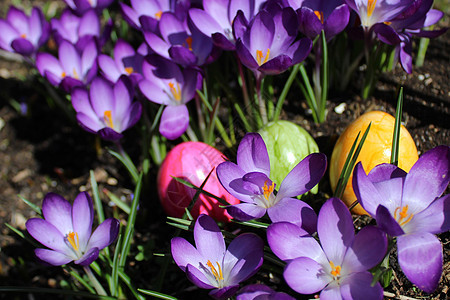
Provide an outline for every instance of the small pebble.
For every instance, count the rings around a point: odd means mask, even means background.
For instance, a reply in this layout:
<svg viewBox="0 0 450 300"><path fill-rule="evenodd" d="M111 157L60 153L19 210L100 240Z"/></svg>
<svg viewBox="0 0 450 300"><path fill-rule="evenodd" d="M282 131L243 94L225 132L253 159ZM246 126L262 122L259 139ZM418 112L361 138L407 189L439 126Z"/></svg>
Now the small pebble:
<svg viewBox="0 0 450 300"><path fill-rule="evenodd" d="M337 114L341 114L345 111L346 107L346 103L344 102L340 104L334 108L334 110Z"/></svg>

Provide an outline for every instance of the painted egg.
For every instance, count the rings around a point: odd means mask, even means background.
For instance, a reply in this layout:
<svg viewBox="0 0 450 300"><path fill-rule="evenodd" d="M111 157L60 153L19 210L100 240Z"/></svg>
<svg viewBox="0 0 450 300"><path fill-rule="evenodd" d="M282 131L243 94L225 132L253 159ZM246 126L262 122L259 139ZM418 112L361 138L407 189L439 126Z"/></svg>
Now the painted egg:
<svg viewBox="0 0 450 300"><path fill-rule="evenodd" d="M298 125L288 121L280 120L268 124L258 132L262 137L266 145L269 156L271 169L270 172L270 178L275 182L278 187L289 172L302 160L311 153L319 152L318 146L310 134L304 129ZM316 185L310 192L317 193L318 188Z"/></svg>
<svg viewBox="0 0 450 300"><path fill-rule="evenodd" d="M334 192L345 161L358 132L364 133L371 121L372 123L369 132L358 157L357 162L361 161L365 171L367 173L378 164L390 162L392 145L393 134L395 123L395 118L387 113L379 111L373 111L364 114L358 118L348 126L338 139L332 153L329 172L331 186ZM398 167L408 172L418 159L418 152L414 141L405 127L401 126ZM352 185L352 175L351 173L342 197L344 202L349 206L356 200ZM352 211L357 214L368 214L359 204Z"/></svg>
<svg viewBox="0 0 450 300"><path fill-rule="evenodd" d="M240 201L228 193L221 185L217 177L215 168L221 163L225 161L225 156L218 150L202 142L184 142L176 146L168 153L159 170L157 180L158 192L161 203L167 215L181 218L185 212L185 208L190 205L197 191L177 181L172 177L179 177L199 187L207 177L211 170L213 170L203 189L208 192L226 201L231 204L238 204ZM201 214L207 214L218 221L229 221L231 218L221 204L214 198L201 193L196 202L190 211L193 217L196 218Z"/></svg>

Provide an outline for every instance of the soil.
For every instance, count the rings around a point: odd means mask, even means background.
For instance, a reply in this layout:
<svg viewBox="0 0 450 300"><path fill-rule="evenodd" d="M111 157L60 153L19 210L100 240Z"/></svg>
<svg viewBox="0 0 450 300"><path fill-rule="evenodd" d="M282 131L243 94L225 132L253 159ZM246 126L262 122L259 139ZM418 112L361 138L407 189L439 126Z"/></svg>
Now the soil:
<svg viewBox="0 0 450 300"><path fill-rule="evenodd" d="M0 58L0 153L0 286L13 286L49 288L64 288L72 282L67 269L43 266L35 260L33 251L34 247L8 228L7 223L26 235L25 223L28 218L36 216L35 212L19 198L22 197L39 206L46 192L55 192L72 201L80 191L90 191L90 171L92 170L99 185L107 216L113 216L126 219L119 209L110 204L104 191L108 190L126 201L130 202L133 186L126 171L105 149L113 146L84 131L62 112L49 97L45 87L36 72L13 60ZM441 37L431 40L424 66L413 69L413 74L407 74L399 67L382 75L372 97L363 101L359 95L358 74L348 90L329 100L327 120L324 124L316 125L307 111L305 103L292 96L287 99L282 117L300 125L313 135L322 151L330 157L334 142L347 125L361 114L371 110L381 110L395 115L396 95L399 85L404 87L403 123L416 141L419 155L441 144L450 145L450 91L449 87L450 33L448 32ZM155 181L157 169L155 165L145 182L146 190L140 205L136 228L136 236L126 271L137 288L150 289L158 286L157 275L165 265L165 260L150 253L169 253L169 236L176 232L174 228L166 224L166 218L157 198ZM394 279L385 291L397 296L407 296L416 299L449 299L450 265L450 233L439 234L444 248L444 270L439 287L431 296L414 287L404 276L396 262L396 255L392 255L391 264L394 269ZM162 285L161 291L183 299L206 296L207 292L194 288L175 264L169 263L165 281ZM292 292L287 286L280 284L281 278L271 276L270 270L265 270L250 282L259 280L285 291ZM134 160L139 160L139 147L135 146L137 132L131 131L125 137L123 144ZM9 293L5 294L0 293L0 299L48 299L40 294ZM370 217L355 217L355 225L371 222ZM326 175L322 183L323 196L330 193ZM346 105L343 113L337 113L336 107ZM26 103L26 112L17 108ZM145 250L139 249L135 245L143 245ZM1 12L5 4L0 4Z"/></svg>

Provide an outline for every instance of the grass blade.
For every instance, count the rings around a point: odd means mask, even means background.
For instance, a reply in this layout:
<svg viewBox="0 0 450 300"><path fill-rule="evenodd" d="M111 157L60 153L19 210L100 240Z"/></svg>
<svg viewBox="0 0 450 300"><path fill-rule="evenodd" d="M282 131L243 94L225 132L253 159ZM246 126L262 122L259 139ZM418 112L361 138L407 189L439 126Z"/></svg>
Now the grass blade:
<svg viewBox="0 0 450 300"><path fill-rule="evenodd" d="M396 113L395 120L395 125L393 135L392 146L390 163L394 165L398 166L399 152L399 147L401 128L402 109L403 105L403 87L400 87L397 103Z"/></svg>

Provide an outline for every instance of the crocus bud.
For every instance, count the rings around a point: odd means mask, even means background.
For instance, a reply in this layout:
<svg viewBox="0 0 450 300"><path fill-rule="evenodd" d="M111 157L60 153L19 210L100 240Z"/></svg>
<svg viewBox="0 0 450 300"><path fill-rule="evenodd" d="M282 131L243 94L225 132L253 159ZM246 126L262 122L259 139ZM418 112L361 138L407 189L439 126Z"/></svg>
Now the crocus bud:
<svg viewBox="0 0 450 300"><path fill-rule="evenodd" d="M334 192L341 172L345 163L346 158L358 133L363 134L370 122L372 122L369 132L356 162L361 161L365 171L368 172L377 165L390 162L395 118L389 114L379 111L373 111L364 114L348 126L338 139L332 153L329 172L330 176L330 183ZM408 172L418 159L418 153L413 139L405 127L401 125L400 135L399 156L398 167ZM342 199L349 207L356 199L352 185L353 171L350 176L343 194ZM359 203L353 210L354 213L361 214L368 214Z"/></svg>
<svg viewBox="0 0 450 300"><path fill-rule="evenodd" d="M157 182L159 198L165 211L169 216L176 217L182 217L186 208L190 205L197 190L186 186L182 183L175 180L174 176L189 182L199 188L210 172L211 174L203 189L212 194L223 199L231 204L238 204L240 201L227 192L218 181L215 168L221 163L225 161L225 156L218 150L202 142L184 142L176 146L168 153L159 170ZM219 207L220 203L215 199L202 193L198 198L195 204L190 211L193 217L196 218L201 214L206 214L212 217L218 221L229 221L231 218L224 208Z"/></svg>
<svg viewBox="0 0 450 300"><path fill-rule="evenodd" d="M267 124L264 128L262 128L259 132L265 142L269 156L270 164L271 165L270 178L279 186L288 173L303 159L310 154L319 152L318 146L310 134L300 126L288 121L282 120ZM317 194L317 186L310 191Z"/></svg>

